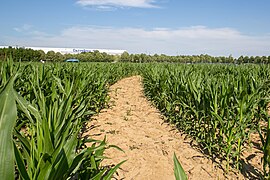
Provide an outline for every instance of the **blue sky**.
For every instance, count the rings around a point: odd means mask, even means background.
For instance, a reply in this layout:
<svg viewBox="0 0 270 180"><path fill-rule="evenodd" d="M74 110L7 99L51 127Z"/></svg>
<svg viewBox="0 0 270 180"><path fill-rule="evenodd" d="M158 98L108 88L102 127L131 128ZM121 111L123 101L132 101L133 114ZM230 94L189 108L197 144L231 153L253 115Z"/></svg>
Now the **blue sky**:
<svg viewBox="0 0 270 180"><path fill-rule="evenodd" d="M94 48L124 49L131 53L163 54L176 55L180 54L184 55L207 54L216 56L265 55L270 55L270 0L48 0L44 1L38 0L29 0L25 1L13 0L9 0L1 2L0 19L1 23L0 34L0 45L40 46L49 47L71 47Z"/></svg>

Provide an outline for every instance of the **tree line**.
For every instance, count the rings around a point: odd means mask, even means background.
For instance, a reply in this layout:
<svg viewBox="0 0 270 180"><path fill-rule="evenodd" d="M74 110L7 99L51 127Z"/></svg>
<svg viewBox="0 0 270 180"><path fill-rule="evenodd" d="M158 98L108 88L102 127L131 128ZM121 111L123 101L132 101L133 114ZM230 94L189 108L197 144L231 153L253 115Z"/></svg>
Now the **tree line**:
<svg viewBox="0 0 270 180"><path fill-rule="evenodd" d="M85 62L111 62L116 61L119 57L105 53L102 53L98 51L82 53L78 54L62 54L59 52L49 51L46 53L42 50L35 50L28 48L16 48L11 47L7 48L0 48L0 60L4 60L7 57L11 56L12 57L14 61L28 61L37 62L42 60L48 62L62 62L68 59L73 58L79 59L80 61Z"/></svg>
<svg viewBox="0 0 270 180"><path fill-rule="evenodd" d="M227 56L222 56L216 57L205 54L197 55L184 55L170 56L163 54L157 55L159 54L150 55L142 53L143 54L130 54L127 52L125 52L121 55L110 55L106 53L97 51L89 52L85 52L78 54L62 54L58 52L50 51L46 53L42 50L36 50L25 48L14 48L11 47L7 48L0 48L0 60L4 60L11 55L14 61L28 61L37 62L41 60L48 62L63 62L67 59L74 58L78 59L82 62L125 62L142 63L157 62L180 63L233 63L237 64L250 63L266 64L270 64L270 56L241 56L237 58L231 56L225 57Z"/></svg>

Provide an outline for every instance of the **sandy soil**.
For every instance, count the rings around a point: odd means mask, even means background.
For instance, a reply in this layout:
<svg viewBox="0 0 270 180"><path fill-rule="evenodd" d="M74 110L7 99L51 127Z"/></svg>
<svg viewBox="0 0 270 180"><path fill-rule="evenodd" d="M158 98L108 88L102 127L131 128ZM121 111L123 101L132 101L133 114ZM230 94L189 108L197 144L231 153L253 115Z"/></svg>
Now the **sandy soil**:
<svg viewBox="0 0 270 180"><path fill-rule="evenodd" d="M250 158L245 160L246 170L243 174L239 173L232 173L226 175L220 166L209 159L203 154L191 146L191 140L174 129L174 127L165 123L157 109L152 106L143 95L143 90L140 76L133 76L119 81L111 87L110 92L111 101L110 102L110 108L102 110L100 114L96 116L89 122L88 126L95 126L87 134L96 139L102 139L106 136L109 144L113 144L122 148L125 152L114 149L107 150L106 155L112 159L104 160L104 164L116 164L124 160L127 160L118 171L118 175L115 175L115 179L162 180L167 180L174 179L173 166L173 153L175 152L178 158L187 174L189 179L258 179L260 171L253 167L253 165L261 166L260 161L260 156L254 156L250 153L246 153L245 157Z"/></svg>

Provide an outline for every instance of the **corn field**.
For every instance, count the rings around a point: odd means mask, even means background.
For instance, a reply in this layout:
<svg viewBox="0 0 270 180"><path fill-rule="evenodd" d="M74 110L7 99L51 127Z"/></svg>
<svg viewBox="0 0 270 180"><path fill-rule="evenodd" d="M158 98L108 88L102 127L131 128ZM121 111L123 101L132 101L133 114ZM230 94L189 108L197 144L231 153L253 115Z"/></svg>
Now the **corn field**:
<svg viewBox="0 0 270 180"><path fill-rule="evenodd" d="M250 133L258 132L261 136L261 144L264 154L263 162L264 166L265 177L269 177L269 154L270 150L269 137L269 126L270 121L268 112L267 112L269 104L270 71L269 66L247 65L240 66L230 65L164 65L150 68L144 72L144 83L145 93L154 103L167 118L170 122L175 124L181 130L195 139L200 145L203 150L213 157L217 157L226 161L228 171L230 167L240 168L240 161L242 153L245 149L245 145L251 142ZM267 126L260 126L261 122L268 124Z"/></svg>
<svg viewBox="0 0 270 180"><path fill-rule="evenodd" d="M100 163L105 158L103 154L107 148L119 148L112 145L107 145L106 140L100 141L81 137L84 122L89 120L90 116L100 111L100 109L105 107L109 98L107 94L109 85L121 78L128 75L131 71L126 67L118 66L111 67L98 64L91 64L84 66L78 66L67 64L34 65L32 64L14 64L10 58L8 61L0 64L0 72L1 76L0 83L1 87L0 96L0 134L2 138L0 142L0 146L1 166L0 170L1 178L6 179L99 179L110 179L115 171L124 161L112 168L102 167ZM91 147L86 148L85 143L92 143Z"/></svg>
<svg viewBox="0 0 270 180"><path fill-rule="evenodd" d="M13 63L11 59L0 63L0 151L1 163L0 174L3 179L110 179L117 169L124 161L111 168L100 166L104 158L103 152L108 148L115 148L122 150L115 146L106 144L106 139L100 141L82 137L84 123L106 106L109 99L107 94L109 86L121 78L133 75L142 75L145 94L161 112L165 115L169 122L174 124L183 132L187 134L199 143L200 147L212 157L216 157L225 161L228 171L232 168L241 169L241 160L243 151L251 141L250 134L259 132L261 140L261 147L264 153L263 162L264 176L269 178L270 154L270 120L268 112L269 104L270 83L269 79L270 69L269 65L228 65L200 64L194 65L172 64L88 63L71 64L61 63L49 64L21 63ZM93 143L91 147L85 147L87 142Z"/></svg>

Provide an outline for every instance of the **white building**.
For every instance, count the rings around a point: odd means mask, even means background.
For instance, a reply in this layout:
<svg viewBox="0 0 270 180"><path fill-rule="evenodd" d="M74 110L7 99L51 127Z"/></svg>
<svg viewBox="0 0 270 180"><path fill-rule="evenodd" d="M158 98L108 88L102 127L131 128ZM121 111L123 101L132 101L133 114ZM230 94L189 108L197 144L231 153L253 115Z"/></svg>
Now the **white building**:
<svg viewBox="0 0 270 180"><path fill-rule="evenodd" d="M80 48L60 48L42 47L35 47L17 46L11 46L13 48L21 48L37 50L43 50L46 54L49 51L60 52L62 54L78 54L84 52L93 52L97 50L98 51L102 53L104 52L105 53L112 55L120 55L126 51L127 50L121 50L103 49L98 49ZM6 48L11 47L9 46L0 46L0 48Z"/></svg>

